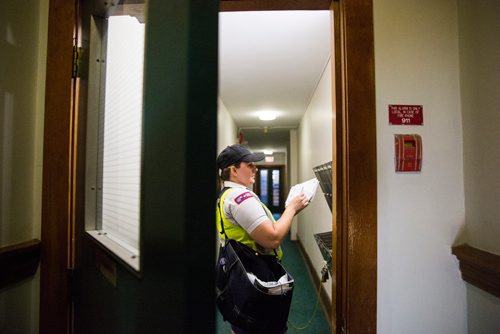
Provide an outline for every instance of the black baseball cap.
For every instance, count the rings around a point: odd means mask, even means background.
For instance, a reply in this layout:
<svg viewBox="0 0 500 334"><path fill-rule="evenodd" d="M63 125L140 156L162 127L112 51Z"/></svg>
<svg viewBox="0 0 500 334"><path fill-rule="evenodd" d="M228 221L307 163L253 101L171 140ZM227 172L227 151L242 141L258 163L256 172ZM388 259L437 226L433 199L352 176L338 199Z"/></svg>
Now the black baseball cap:
<svg viewBox="0 0 500 334"><path fill-rule="evenodd" d="M246 148L240 145L236 144L235 145L227 146L218 156L216 161L218 169L223 169L235 164L239 162L255 162L263 160L265 157L265 153L252 153Z"/></svg>

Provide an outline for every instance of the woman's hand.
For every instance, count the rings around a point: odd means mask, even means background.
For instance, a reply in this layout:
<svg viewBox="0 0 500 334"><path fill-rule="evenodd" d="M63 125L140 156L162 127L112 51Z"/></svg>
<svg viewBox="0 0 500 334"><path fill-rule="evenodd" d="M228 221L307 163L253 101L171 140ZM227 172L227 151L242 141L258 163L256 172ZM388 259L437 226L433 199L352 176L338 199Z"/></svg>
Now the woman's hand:
<svg viewBox="0 0 500 334"><path fill-rule="evenodd" d="M295 215L301 211L303 209L308 206L309 202L308 198L303 194L305 193L301 193L292 200L288 206L287 209L289 208L295 211L294 215Z"/></svg>

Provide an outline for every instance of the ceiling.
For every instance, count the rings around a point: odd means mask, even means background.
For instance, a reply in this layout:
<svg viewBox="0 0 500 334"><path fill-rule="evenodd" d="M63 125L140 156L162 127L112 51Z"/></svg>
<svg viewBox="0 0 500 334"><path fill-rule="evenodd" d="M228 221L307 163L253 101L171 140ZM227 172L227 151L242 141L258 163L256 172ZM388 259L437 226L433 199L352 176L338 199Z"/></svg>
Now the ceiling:
<svg viewBox="0 0 500 334"><path fill-rule="evenodd" d="M298 126L330 57L330 11L248 11L246 12L221 12L219 19L219 95L237 125L242 131L251 148L273 148L282 150L288 140L288 130ZM270 121L260 121L258 116L264 109L276 113L277 119Z"/></svg>

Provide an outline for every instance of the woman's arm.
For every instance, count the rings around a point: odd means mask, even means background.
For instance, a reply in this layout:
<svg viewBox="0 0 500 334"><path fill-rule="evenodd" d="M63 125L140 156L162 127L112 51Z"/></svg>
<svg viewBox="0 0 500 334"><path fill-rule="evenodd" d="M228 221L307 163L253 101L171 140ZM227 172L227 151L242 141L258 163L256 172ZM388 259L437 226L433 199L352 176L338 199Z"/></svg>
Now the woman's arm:
<svg viewBox="0 0 500 334"><path fill-rule="evenodd" d="M260 245L266 248L274 249L278 248L291 228L291 226L294 216L307 206L310 203L304 194L300 194L299 196L295 197L285 210L279 220L275 224L269 219L263 222L250 233L250 236Z"/></svg>

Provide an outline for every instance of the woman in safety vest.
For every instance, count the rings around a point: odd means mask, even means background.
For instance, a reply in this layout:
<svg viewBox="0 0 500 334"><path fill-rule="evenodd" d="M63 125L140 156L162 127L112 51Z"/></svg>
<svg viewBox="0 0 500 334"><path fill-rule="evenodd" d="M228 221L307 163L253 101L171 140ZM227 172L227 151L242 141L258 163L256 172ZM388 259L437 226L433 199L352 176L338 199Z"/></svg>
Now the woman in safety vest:
<svg viewBox="0 0 500 334"><path fill-rule="evenodd" d="M301 194L293 199L283 212L280 218L276 221L270 212L251 189L255 181L255 176L257 169L254 163L263 160L266 156L262 153L253 153L241 145L231 145L224 149L217 158L217 166L220 170L220 176L222 183L222 189L219 195L219 201L220 213L217 211L217 225L222 239L226 236L250 247L260 254L275 255L281 260L282 254L280 246L290 229L294 216L307 206L309 202L305 195ZM250 333L232 324L233 334L245 334ZM278 332L265 334L281 334L286 332L287 328L285 323L283 329ZM222 231L219 221L223 222L224 231ZM268 316L274 316L271 311Z"/></svg>

